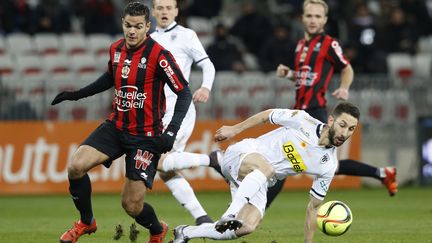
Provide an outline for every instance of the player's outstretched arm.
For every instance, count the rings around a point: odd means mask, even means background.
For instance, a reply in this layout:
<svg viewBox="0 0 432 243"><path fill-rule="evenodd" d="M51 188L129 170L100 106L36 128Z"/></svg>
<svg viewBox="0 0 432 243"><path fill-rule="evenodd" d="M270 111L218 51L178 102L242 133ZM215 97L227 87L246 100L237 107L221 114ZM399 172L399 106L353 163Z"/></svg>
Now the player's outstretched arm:
<svg viewBox="0 0 432 243"><path fill-rule="evenodd" d="M338 99L346 101L349 97L349 89L353 81L354 75L354 70L353 70L351 65L349 64L343 68L341 72L341 83L339 88L335 90L331 95Z"/></svg>
<svg viewBox="0 0 432 243"><path fill-rule="evenodd" d="M51 103L51 105L55 105L61 102L66 100L70 100L75 101L104 91L114 86L114 81L111 75L107 72L106 72L100 76L96 81L92 83L87 86L76 91L64 91L60 93L55 97Z"/></svg>
<svg viewBox="0 0 432 243"><path fill-rule="evenodd" d="M310 195L310 200L307 207L306 214L304 229L304 242L307 243L312 243L313 241L313 237L317 226L316 223L317 212L320 205L321 205L322 201L317 199L314 197Z"/></svg>
<svg viewBox="0 0 432 243"><path fill-rule="evenodd" d="M223 126L216 131L215 137L215 141L223 141L231 138L245 130L254 126L265 123L269 121L269 116L272 111L272 109L268 109L268 110L260 112L235 125L231 126Z"/></svg>

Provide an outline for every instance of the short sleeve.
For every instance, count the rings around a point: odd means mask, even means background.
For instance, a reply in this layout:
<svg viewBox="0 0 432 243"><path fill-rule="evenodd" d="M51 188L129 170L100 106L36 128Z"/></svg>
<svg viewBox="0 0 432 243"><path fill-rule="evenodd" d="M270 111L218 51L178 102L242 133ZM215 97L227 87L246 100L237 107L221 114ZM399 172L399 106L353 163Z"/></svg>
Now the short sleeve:
<svg viewBox="0 0 432 243"><path fill-rule="evenodd" d="M315 198L319 200L324 200L325 197L332 181L333 177L318 177L318 176L314 178L313 182L312 187L310 190L310 194Z"/></svg>
<svg viewBox="0 0 432 243"><path fill-rule="evenodd" d="M188 48L187 50L188 54L196 63L207 58L208 58L208 56L202 44L197 35L193 30L190 34L190 37L187 44Z"/></svg>
<svg viewBox="0 0 432 243"><path fill-rule="evenodd" d="M304 120L305 116L309 116L306 112L302 110L280 109L273 109L269 116L269 120L272 124L284 126L294 128L299 127Z"/></svg>
<svg viewBox="0 0 432 243"><path fill-rule="evenodd" d="M328 59L335 67L335 68L339 70L342 69L350 63L344 54L342 48L337 40L333 39L332 38L331 43L328 52Z"/></svg>
<svg viewBox="0 0 432 243"><path fill-rule="evenodd" d="M188 82L185 79L180 69L171 53L167 51L163 51L159 57L158 60L158 67L160 75L161 78L163 82L168 84L168 85L174 93L177 93L181 91L186 86L188 86Z"/></svg>

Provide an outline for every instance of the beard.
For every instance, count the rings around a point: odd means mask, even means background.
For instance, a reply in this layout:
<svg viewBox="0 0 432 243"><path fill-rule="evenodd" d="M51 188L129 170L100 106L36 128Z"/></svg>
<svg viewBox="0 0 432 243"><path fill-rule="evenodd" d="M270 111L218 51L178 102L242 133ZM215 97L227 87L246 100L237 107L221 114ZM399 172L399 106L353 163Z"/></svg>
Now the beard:
<svg viewBox="0 0 432 243"><path fill-rule="evenodd" d="M336 137L336 133L333 124L333 126L329 128L329 140L330 144L337 147L342 145L344 143L345 139L343 136L339 137Z"/></svg>

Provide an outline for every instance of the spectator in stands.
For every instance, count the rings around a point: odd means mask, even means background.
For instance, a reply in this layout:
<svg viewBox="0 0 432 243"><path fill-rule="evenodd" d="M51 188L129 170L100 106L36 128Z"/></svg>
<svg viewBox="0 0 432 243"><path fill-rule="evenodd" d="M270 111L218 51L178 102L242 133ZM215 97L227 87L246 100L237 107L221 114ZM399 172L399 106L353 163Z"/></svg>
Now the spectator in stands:
<svg viewBox="0 0 432 243"><path fill-rule="evenodd" d="M242 4L242 14L235 22L231 30L231 34L241 39L247 48L247 51L257 56L266 40L272 33L272 25L270 19L266 16L262 15L257 12L256 6L254 2L249 0Z"/></svg>
<svg viewBox="0 0 432 243"><path fill-rule="evenodd" d="M411 24L411 27L418 29L418 33L422 36L427 36L432 34L432 1L418 0L405 0L401 2L400 9L405 12L407 21Z"/></svg>
<svg viewBox="0 0 432 243"><path fill-rule="evenodd" d="M290 28L282 24L280 24L275 27L273 35L267 40L262 49L258 58L261 69L263 72L267 72L274 71L274 67L282 63L288 66L293 66L293 59L286 58L294 55L294 51L297 44L291 39L289 34Z"/></svg>
<svg viewBox="0 0 432 243"><path fill-rule="evenodd" d="M225 71L232 70L236 71L241 72L245 71L246 67L242 57L242 54L239 47L233 39L229 36L227 27L220 23L215 26L215 37L213 43L210 44L206 50L215 67L216 71Z"/></svg>
<svg viewBox="0 0 432 243"><path fill-rule="evenodd" d="M416 50L416 43L418 39L418 35L417 31L419 31L415 26L411 24L407 21L406 16L403 10L399 8L394 8L390 14L389 22L380 33L381 35L381 48L388 53L397 52L404 52L413 54Z"/></svg>
<svg viewBox="0 0 432 243"><path fill-rule="evenodd" d="M119 32L115 10L115 6L112 0L86 0L81 6L81 11L83 14L84 20L83 29L86 34L97 33L104 33L113 35Z"/></svg>
<svg viewBox="0 0 432 243"><path fill-rule="evenodd" d="M38 5L36 6L35 13L35 32L49 32L58 34L71 31L71 13L60 1L56 0L40 0Z"/></svg>
<svg viewBox="0 0 432 243"><path fill-rule="evenodd" d="M33 14L33 10L27 2L26 0L2 0L0 4L1 8L0 17L0 28L2 28L5 33L20 32L31 33L32 29L31 22L32 24L31 18Z"/></svg>
<svg viewBox="0 0 432 243"><path fill-rule="evenodd" d="M193 16L202 17L210 19L219 15L220 11L223 7L223 0L214 0L208 1L196 0L192 0L186 10L188 16Z"/></svg>
<svg viewBox="0 0 432 243"><path fill-rule="evenodd" d="M375 18L369 10L367 5L363 3L355 6L355 13L348 23L349 37L349 42L357 51L357 63L356 70L363 72L374 72L376 67L375 65L377 61L375 60L375 56L379 51L377 43L377 24Z"/></svg>

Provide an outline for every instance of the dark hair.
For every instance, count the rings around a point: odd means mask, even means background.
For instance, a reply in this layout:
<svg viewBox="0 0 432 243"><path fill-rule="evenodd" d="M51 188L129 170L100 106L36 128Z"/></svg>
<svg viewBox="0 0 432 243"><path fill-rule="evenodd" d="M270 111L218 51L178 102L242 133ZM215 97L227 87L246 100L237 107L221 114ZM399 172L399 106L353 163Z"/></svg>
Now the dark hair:
<svg viewBox="0 0 432 243"><path fill-rule="evenodd" d="M331 114L335 119L341 115L342 113L346 113L352 116L358 120L359 120L360 116L360 112L358 108L358 107L351 103L347 102L341 102L334 108Z"/></svg>
<svg viewBox="0 0 432 243"><path fill-rule="evenodd" d="M144 16L146 23L150 22L149 21L150 10L149 9L144 3L135 1L137 2L131 2L126 5L123 11L123 19L126 15L135 16Z"/></svg>

